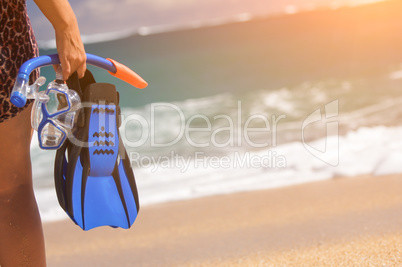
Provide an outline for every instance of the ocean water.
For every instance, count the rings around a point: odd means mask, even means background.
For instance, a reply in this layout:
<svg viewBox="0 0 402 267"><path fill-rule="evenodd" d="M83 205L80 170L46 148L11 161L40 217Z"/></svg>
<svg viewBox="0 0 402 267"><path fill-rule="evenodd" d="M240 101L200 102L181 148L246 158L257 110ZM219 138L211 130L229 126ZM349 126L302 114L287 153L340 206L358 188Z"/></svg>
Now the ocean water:
<svg viewBox="0 0 402 267"><path fill-rule="evenodd" d="M382 1L384 0L313 0L305 1L283 0L272 1L260 0L206 0L202 1L196 0L140 0L132 1L116 0L112 2L105 0L70 0L69 2L73 9L78 21L83 40L87 43L96 43L101 41L119 39L136 33L147 34L183 28L194 28L231 22L237 20L243 20L253 16L276 16L286 14L291 14L318 9L336 9L348 6L353 6ZM39 9L33 1L27 1L28 10L37 37L43 47L55 46L54 37L54 31L50 23L45 19Z"/></svg>
<svg viewBox="0 0 402 267"><path fill-rule="evenodd" d="M349 111L343 111L340 99L333 100L325 94L319 96L314 101L320 114L303 112L296 108L303 100L299 99L286 88L266 92L260 91L248 105L241 101L235 101L232 96L226 94L175 102L154 103L138 108L123 108L122 112L123 124L120 131L136 176L141 205L146 205L212 195L272 188L341 177L350 177L367 174L382 175L402 172L401 164L402 154L402 127L396 123L395 119L401 116L402 97L391 99L383 103L372 103L362 108ZM54 152L40 150L37 141L37 136L34 134L31 151L35 189L43 220L49 221L67 218L58 205L53 185L53 176ZM282 115L289 117L289 121L279 120L274 132L270 110L272 110L282 110ZM149 123L152 108L154 113L153 124L155 131L143 130L144 126L152 128L150 124L139 125L138 117ZM255 114L255 120L249 124L250 134L244 134L245 122ZM180 128L186 129L186 124L195 131L188 134L181 134ZM314 119L312 124L303 125L309 116ZM241 124L230 129L230 118L236 125L240 119ZM267 124L261 124L260 118L267 118ZM343 81L340 85L349 88L350 84ZM379 124L384 117L390 120L383 124ZM328 111L334 116L327 120ZM203 119L197 124L195 117ZM317 90L313 85L308 91ZM211 127L207 126L206 121L211 122ZM301 86L306 90L307 83ZM222 116L221 122L216 116ZM335 123L336 129L330 127Z"/></svg>
<svg viewBox="0 0 402 267"><path fill-rule="evenodd" d="M282 17L258 19L221 25L147 35L134 35L117 40L86 45L87 52L113 58L130 67L149 82L149 87L140 91L116 79L100 69L91 68L97 81L114 83L119 90L122 109L122 126L120 131L136 176L141 205L180 200L211 195L272 188L340 177L351 177L364 174L379 175L401 172L402 148L401 134L402 102L402 55L399 51L402 44L402 38L391 33L401 31L400 7L384 4L374 9L372 5L351 9L317 11ZM43 220L48 221L66 218L57 201L53 186L54 152L40 150L34 133L31 151L35 190ZM51 80L53 73L50 67L41 69L41 73ZM41 54L53 54L55 50L41 50ZM372 13L380 7L384 11Z"/></svg>

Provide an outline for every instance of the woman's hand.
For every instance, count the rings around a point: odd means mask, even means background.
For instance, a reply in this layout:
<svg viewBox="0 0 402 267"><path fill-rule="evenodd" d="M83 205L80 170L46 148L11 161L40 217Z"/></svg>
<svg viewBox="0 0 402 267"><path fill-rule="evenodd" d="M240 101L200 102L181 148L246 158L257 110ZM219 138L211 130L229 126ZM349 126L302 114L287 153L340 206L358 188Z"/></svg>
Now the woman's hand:
<svg viewBox="0 0 402 267"><path fill-rule="evenodd" d="M69 0L35 0L35 2L42 12L52 24L55 31L56 44L63 74L63 79L67 80L70 75L76 71L80 79L84 76L86 68L86 57L83 43L81 39L77 21L74 13L68 1Z"/></svg>
<svg viewBox="0 0 402 267"><path fill-rule="evenodd" d="M76 70L80 79L84 76L86 68L86 57L83 43L82 43L79 32L78 27L75 29L66 29L55 32L56 38L56 44L61 66L63 75L63 80L67 80L70 75Z"/></svg>

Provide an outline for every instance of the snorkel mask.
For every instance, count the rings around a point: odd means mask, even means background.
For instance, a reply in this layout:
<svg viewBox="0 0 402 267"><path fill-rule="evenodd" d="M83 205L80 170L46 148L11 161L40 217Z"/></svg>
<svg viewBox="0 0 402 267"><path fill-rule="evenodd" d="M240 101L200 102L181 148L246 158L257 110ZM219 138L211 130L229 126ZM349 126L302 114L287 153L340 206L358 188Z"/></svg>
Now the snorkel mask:
<svg viewBox="0 0 402 267"><path fill-rule="evenodd" d="M57 80L50 82L46 90L37 93L38 96L35 100L32 113L31 114L31 122L32 126L38 133L39 144L42 149L58 149L64 142L69 133L74 126L76 114L79 109L81 101L79 96L75 91L68 88L63 80L55 78ZM44 77L40 77L39 79L45 79Z"/></svg>
<svg viewBox="0 0 402 267"><path fill-rule="evenodd" d="M21 67L18 73L11 96L11 102L18 107L23 107L26 103L26 99L35 99L31 120L32 126L38 133L39 144L42 149L59 149L73 129L80 106L81 101L79 95L73 90L69 89L62 79L61 71L57 70L56 80L49 83L48 88L44 91L39 91L39 87L45 83L46 79L40 76L33 85L29 85L29 76L32 71L38 67L50 65L59 64L60 62L57 54L42 56L28 60ZM87 63L107 70L114 76L140 89L144 88L148 85L140 76L127 67L111 59L106 59L90 54L86 54L87 58Z"/></svg>

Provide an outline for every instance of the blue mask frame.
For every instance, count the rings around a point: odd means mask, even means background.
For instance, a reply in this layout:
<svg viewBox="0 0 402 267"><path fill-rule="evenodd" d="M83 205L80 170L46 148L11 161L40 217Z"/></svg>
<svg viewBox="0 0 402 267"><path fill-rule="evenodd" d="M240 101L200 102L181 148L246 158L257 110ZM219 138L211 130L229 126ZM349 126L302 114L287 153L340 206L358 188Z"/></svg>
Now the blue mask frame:
<svg viewBox="0 0 402 267"><path fill-rule="evenodd" d="M64 113L69 113L72 107L71 102L66 92L53 88L45 90L45 94L48 95L51 91L55 91L59 94L63 94L65 96L67 103L67 108L64 108L54 113L50 114L47 107L47 103L41 103L42 118L39 124L38 129L38 134L39 144L40 148L45 149L57 149L61 147L65 140L68 135L68 132L66 128L58 124L57 123L57 117ZM42 138L42 134L45 126L49 123L58 130L62 133L62 139L57 141L57 144L52 146L44 146L44 141Z"/></svg>

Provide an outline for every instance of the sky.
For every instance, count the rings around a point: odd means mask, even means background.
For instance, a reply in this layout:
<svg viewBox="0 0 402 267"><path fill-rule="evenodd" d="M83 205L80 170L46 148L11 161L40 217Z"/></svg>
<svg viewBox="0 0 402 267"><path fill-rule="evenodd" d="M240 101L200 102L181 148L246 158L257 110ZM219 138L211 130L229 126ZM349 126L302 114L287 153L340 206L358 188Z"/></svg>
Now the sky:
<svg viewBox="0 0 402 267"><path fill-rule="evenodd" d="M218 18L227 18L242 14L248 14L254 16L294 13L307 10L311 10L322 7L338 8L343 6L363 4L373 2L383 1L381 0L112 0L69 0L70 3L76 15L80 28L81 34L89 40L94 35L116 33L129 34L134 32L141 27L160 25L173 25L187 23L197 21L203 21ZM34 3L34 1L27 1L29 14L34 28L35 35L39 41L49 40L54 38L54 32L51 25L41 13ZM99 36L99 40L105 37Z"/></svg>

